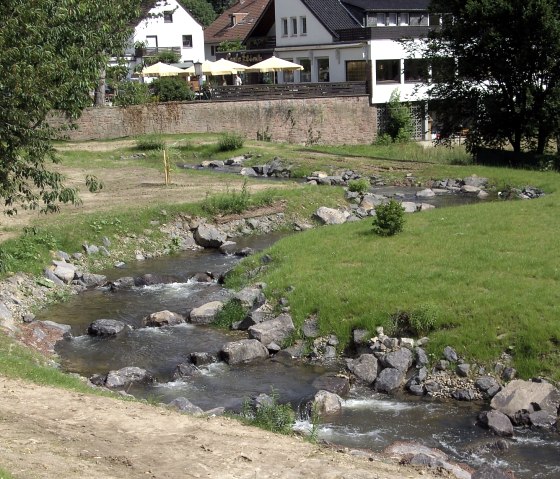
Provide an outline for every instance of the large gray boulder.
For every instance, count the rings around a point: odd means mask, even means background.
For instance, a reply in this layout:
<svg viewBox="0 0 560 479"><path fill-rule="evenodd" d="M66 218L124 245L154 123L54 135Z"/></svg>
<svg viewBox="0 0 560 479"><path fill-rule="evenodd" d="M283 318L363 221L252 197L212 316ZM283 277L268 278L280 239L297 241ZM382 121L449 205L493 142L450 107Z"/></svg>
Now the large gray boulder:
<svg viewBox="0 0 560 479"><path fill-rule="evenodd" d="M98 319L91 323L88 328L88 334L92 336L107 337L114 336L123 331L126 325L124 322L112 319Z"/></svg>
<svg viewBox="0 0 560 479"><path fill-rule="evenodd" d="M402 373L406 373L411 366L414 360L413 352L406 348L402 348L398 350L387 354L383 356L380 360L382 364L385 368L394 368L402 372Z"/></svg>
<svg viewBox="0 0 560 479"><path fill-rule="evenodd" d="M376 379L378 374L378 359L372 354L362 354L356 359L351 359L347 361L348 368L357 378L366 383L369 384L373 383Z"/></svg>
<svg viewBox="0 0 560 479"><path fill-rule="evenodd" d="M382 370L380 374L379 374L375 383L375 390L379 392L390 393L395 391L401 387L404 381L405 376L404 372L398 369L394 368L387 368Z"/></svg>
<svg viewBox="0 0 560 479"><path fill-rule="evenodd" d="M84 284L88 287L100 286L106 283L107 279L105 275L89 273L83 273L80 279L82 280Z"/></svg>
<svg viewBox="0 0 560 479"><path fill-rule="evenodd" d="M537 411L544 411L552 415L557 416L560 405L560 391L551 384L546 382L534 382L519 380L515 380L510 382L507 386L494 396L491 402L491 407L505 414L513 420L517 412L524 411L531 413Z"/></svg>
<svg viewBox="0 0 560 479"><path fill-rule="evenodd" d="M245 318L239 322L232 325L232 329L241 330L246 330L250 327L257 324L270 320L274 319L275 315L272 308L269 304L265 304L260 307L252 311L248 312Z"/></svg>
<svg viewBox="0 0 560 479"><path fill-rule="evenodd" d="M336 209L325 207L321 207L316 211L315 215L323 224L327 225L342 224L346 222L347 216L345 213Z"/></svg>
<svg viewBox="0 0 560 479"><path fill-rule="evenodd" d="M428 188L417 192L416 195L416 197L421 198L431 198L435 196L435 194L433 190Z"/></svg>
<svg viewBox="0 0 560 479"><path fill-rule="evenodd" d="M195 415L199 415L203 413L203 410L199 407L195 405L186 398L184 397L178 397L171 401L168 406L182 412Z"/></svg>
<svg viewBox="0 0 560 479"><path fill-rule="evenodd" d="M475 387L482 393L485 398L491 398L495 396L500 390L501 386L496 379L490 376L483 376L476 379L475 383Z"/></svg>
<svg viewBox="0 0 560 479"><path fill-rule="evenodd" d="M254 286L249 286L241 290L234 295L234 299L236 299L246 308L252 308L260 306L265 303L265 296L261 288Z"/></svg>
<svg viewBox="0 0 560 479"><path fill-rule="evenodd" d="M53 272L56 276L64 282L68 284L74 279L76 272L76 268L73 264L67 263L63 261L53 261L55 268Z"/></svg>
<svg viewBox="0 0 560 479"><path fill-rule="evenodd" d="M268 349L260 342L254 339L246 339L227 343L223 345L220 351L220 355L229 365L233 364L244 363L260 359L268 358Z"/></svg>
<svg viewBox="0 0 560 479"><path fill-rule="evenodd" d="M203 247L208 248L219 248L227 239L227 235L213 226L205 224L200 224L194 233L194 238L197 244Z"/></svg>
<svg viewBox="0 0 560 479"><path fill-rule="evenodd" d="M295 328L291 316L288 314L282 314L274 319L257 324L248 328L249 338L259 340L263 345L267 345L273 342L280 344L284 342L295 330Z"/></svg>
<svg viewBox="0 0 560 479"><path fill-rule="evenodd" d="M342 399L338 395L325 390L321 390L316 393L313 400L313 404L315 409L319 415L330 415L335 414L340 412L342 408Z"/></svg>
<svg viewBox="0 0 560 479"><path fill-rule="evenodd" d="M345 396L349 393L350 389L350 383L348 378L344 376L333 373L326 373L318 377L312 382L312 386L318 390L324 390L329 392L334 393L340 396Z"/></svg>
<svg viewBox="0 0 560 479"><path fill-rule="evenodd" d="M152 327L156 327L171 326L183 323L185 322L185 318L181 315L177 313L166 310L153 313L144 318L143 322L145 326Z"/></svg>
<svg viewBox="0 0 560 479"><path fill-rule="evenodd" d="M480 422L491 430L495 434L499 436L506 437L511 437L514 435L514 431L513 426L509 418L504 414L495 410L491 410L493 411L484 412L480 414L479 418Z"/></svg>
<svg viewBox="0 0 560 479"><path fill-rule="evenodd" d="M212 301L190 311L189 317L191 322L195 324L209 324L213 322L215 318L218 313L223 307L223 303L220 301Z"/></svg>
<svg viewBox="0 0 560 479"><path fill-rule="evenodd" d="M0 302L0 327L11 331L15 331L17 329L11 312L4 303Z"/></svg>
<svg viewBox="0 0 560 479"><path fill-rule="evenodd" d="M144 369L136 367L126 367L118 370L109 372L105 381L105 386L109 388L115 388L124 387L134 383L149 382L153 380L152 376Z"/></svg>

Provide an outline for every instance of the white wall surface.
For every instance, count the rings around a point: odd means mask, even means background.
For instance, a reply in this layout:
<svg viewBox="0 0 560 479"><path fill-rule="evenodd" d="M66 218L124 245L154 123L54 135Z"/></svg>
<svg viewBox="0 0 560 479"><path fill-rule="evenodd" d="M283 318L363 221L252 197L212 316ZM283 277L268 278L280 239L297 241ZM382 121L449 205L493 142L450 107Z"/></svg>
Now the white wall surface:
<svg viewBox="0 0 560 479"><path fill-rule="evenodd" d="M202 61L205 59L204 52L204 39L202 26L195 21L185 9L178 4L176 0L166 0L158 2L155 7L150 10L150 15L156 15L156 18L148 18L141 21L135 29L133 42L146 42L147 36L157 36L158 42L158 47L181 47L181 61ZM182 35L192 35L192 48L183 48ZM173 23L164 23L163 12L173 10Z"/></svg>
<svg viewBox="0 0 560 479"><path fill-rule="evenodd" d="M298 0L277 0L275 3L275 17L276 39L277 47L286 46L304 45L325 44L332 43L332 36L328 31L304 5ZM306 16L307 26L307 35L301 35L301 24L300 17ZM298 21L298 35L292 35L292 26L291 19L296 17ZM288 19L288 35L284 37L283 32L282 21L283 17Z"/></svg>

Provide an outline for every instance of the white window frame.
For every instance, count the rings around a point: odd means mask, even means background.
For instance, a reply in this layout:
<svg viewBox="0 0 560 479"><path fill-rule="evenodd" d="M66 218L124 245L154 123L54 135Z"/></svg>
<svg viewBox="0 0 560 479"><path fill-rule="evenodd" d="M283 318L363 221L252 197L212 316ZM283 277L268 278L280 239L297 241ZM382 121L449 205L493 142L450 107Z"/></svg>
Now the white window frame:
<svg viewBox="0 0 560 479"><path fill-rule="evenodd" d="M290 17L291 29L291 36L297 36L298 34L298 18L296 17Z"/></svg>
<svg viewBox="0 0 560 479"><path fill-rule="evenodd" d="M307 23L306 16L301 16L300 19L300 35L303 36L307 35Z"/></svg>
<svg viewBox="0 0 560 479"><path fill-rule="evenodd" d="M397 20L398 22L397 13L387 13L386 16L386 25L389 26L396 26L398 25Z"/></svg>
<svg viewBox="0 0 560 479"><path fill-rule="evenodd" d="M410 24L410 22L409 13L399 13L398 18L398 25L401 26L409 26Z"/></svg>
<svg viewBox="0 0 560 479"><path fill-rule="evenodd" d="M288 36L289 32L288 30L289 28L288 18L282 18L281 20L282 32L282 36Z"/></svg>

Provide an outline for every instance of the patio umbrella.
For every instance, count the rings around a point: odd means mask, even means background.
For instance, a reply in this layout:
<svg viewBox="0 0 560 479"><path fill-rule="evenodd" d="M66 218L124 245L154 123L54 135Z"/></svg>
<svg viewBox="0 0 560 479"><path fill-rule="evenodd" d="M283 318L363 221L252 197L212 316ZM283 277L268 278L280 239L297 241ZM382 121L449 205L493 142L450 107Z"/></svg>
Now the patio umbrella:
<svg viewBox="0 0 560 479"><path fill-rule="evenodd" d="M234 74L238 72L244 71L247 67L238 63L233 62L225 59L220 59L215 62L209 61L204 61L202 64L202 73L208 75L225 75ZM185 70L191 75L195 75L195 70L194 65Z"/></svg>
<svg viewBox="0 0 560 479"><path fill-rule="evenodd" d="M204 74L212 74L212 67L214 64L214 62L207 60L205 60L201 65L203 75ZM192 66L191 66L185 70L189 75L194 75L196 74L194 65Z"/></svg>
<svg viewBox="0 0 560 479"><path fill-rule="evenodd" d="M180 68L167 64L160 62L153 65L143 68L139 76L146 77L160 77L167 76L188 75L187 71Z"/></svg>
<svg viewBox="0 0 560 479"><path fill-rule="evenodd" d="M247 68L246 71L256 71L265 73L268 72L291 71L296 70L302 70L305 68L298 64L273 56L269 58Z"/></svg>

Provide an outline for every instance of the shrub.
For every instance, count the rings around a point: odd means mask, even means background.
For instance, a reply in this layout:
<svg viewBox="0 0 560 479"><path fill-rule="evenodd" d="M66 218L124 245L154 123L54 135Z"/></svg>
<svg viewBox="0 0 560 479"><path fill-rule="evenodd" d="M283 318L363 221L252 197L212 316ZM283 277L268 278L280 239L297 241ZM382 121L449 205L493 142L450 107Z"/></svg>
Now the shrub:
<svg viewBox="0 0 560 479"><path fill-rule="evenodd" d="M387 331L389 335L402 337L406 336L421 337L426 335L434 329L440 314L439 310L434 304L424 304L409 312L399 311L392 315L387 326Z"/></svg>
<svg viewBox="0 0 560 479"><path fill-rule="evenodd" d="M162 137L155 135L151 135L141 138L137 139L136 144L136 149L145 151L158 150L163 150L165 147L165 143Z"/></svg>
<svg viewBox="0 0 560 479"><path fill-rule="evenodd" d="M151 95L147 84L129 81L123 81L118 83L115 87L116 94L113 100L113 104L116 106L123 106L145 104L151 102Z"/></svg>
<svg viewBox="0 0 560 479"><path fill-rule="evenodd" d="M188 83L183 78L177 77L163 77L153 81L151 85L154 94L159 102L182 101L194 100L195 94L191 89Z"/></svg>
<svg viewBox="0 0 560 479"><path fill-rule="evenodd" d="M350 180L348 184L348 190L352 192L356 192L362 194L366 193L369 189L371 185L367 178L361 178L360 179L354 180Z"/></svg>
<svg viewBox="0 0 560 479"><path fill-rule="evenodd" d="M250 195L247 188L247 181L245 181L240 192L235 190L231 191L227 190L225 194L219 194L206 197L202 204L202 209L212 215L223 214L238 214L247 210L250 204Z"/></svg>
<svg viewBox="0 0 560 479"><path fill-rule="evenodd" d="M250 424L272 432L287 434L291 433L295 420L295 413L289 404L278 404L278 396L273 390L271 396L271 400L262 404L255 408L251 407L249 401L245 400L242 410L241 415L244 420Z"/></svg>
<svg viewBox="0 0 560 479"><path fill-rule="evenodd" d="M402 231L404 226L404 209L400 203L392 199L387 203L376 207L375 210L376 215L373 222L373 229L375 233L381 236L392 236Z"/></svg>
<svg viewBox="0 0 560 479"><path fill-rule="evenodd" d="M392 138L389 134L385 133L379 135L373 143L374 145L379 146L385 146L389 145L393 143L393 139Z"/></svg>
<svg viewBox="0 0 560 479"><path fill-rule="evenodd" d="M246 311L239 300L235 299L232 299L225 303L223 307L217 314L212 324L218 327L223 328L229 328L235 323L241 321L245 318Z"/></svg>
<svg viewBox="0 0 560 479"><path fill-rule="evenodd" d="M228 133L221 135L218 144L218 150L223 152L228 151L232 151L243 147L244 141L243 137L241 135L234 133Z"/></svg>

